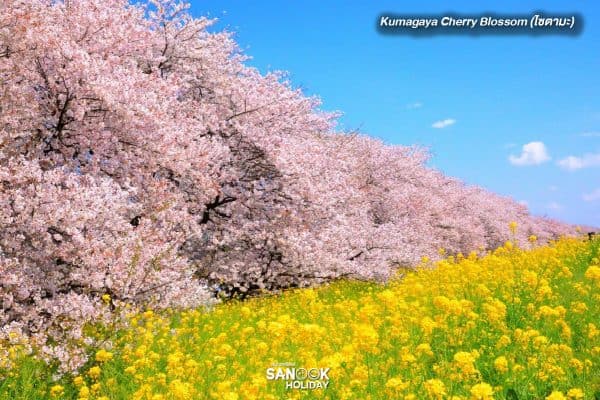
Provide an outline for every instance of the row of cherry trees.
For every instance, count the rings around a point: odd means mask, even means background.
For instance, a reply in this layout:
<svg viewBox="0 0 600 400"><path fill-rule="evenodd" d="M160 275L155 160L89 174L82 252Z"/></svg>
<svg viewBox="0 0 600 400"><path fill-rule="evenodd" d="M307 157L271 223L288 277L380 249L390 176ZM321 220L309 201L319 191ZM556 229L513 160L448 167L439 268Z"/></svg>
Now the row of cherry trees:
<svg viewBox="0 0 600 400"><path fill-rule="evenodd" d="M335 132L336 114L321 112L318 99L306 97L277 73L263 75L248 66L229 32L210 33L211 19L189 17L186 5L168 0L155 0L149 6L132 5L126 0L2 0L0 6L0 325L5 333L18 328L43 345L48 337L60 338L69 329L70 341L81 340L81 321L110 317L110 307L102 305L101 295L111 295L111 301L160 306L193 306L205 303L213 290L232 295L309 284L343 276L384 279L397 267L413 265L423 255L434 256L440 246L454 252L497 246L509 237L508 221L519 222L518 240L524 243L530 233L546 239L571 231L568 226L528 215L526 208L506 198L464 184L426 167L427 154L419 148L387 145L367 136ZM46 353L61 359L66 366L76 366L84 358L46 346Z"/></svg>

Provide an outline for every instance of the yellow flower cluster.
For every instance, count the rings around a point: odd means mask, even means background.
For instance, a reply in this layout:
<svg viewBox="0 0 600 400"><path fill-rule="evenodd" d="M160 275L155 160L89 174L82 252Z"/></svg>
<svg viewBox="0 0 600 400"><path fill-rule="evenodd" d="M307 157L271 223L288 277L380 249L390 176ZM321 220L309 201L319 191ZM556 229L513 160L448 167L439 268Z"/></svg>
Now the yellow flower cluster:
<svg viewBox="0 0 600 400"><path fill-rule="evenodd" d="M434 264L428 259L415 271L384 285L346 281L329 284L320 288L288 291L279 295L217 305L212 310L152 311L131 315L129 328L118 334L111 351L99 350L87 371L64 385L76 387L80 399L186 400L205 399L254 400L315 398L324 399L493 399L507 398L588 399L600 390L597 372L600 368L600 270L598 259L598 244L574 239L562 239L552 244L525 251L513 245L506 245L486 255L448 258ZM267 380L266 369L287 363L299 367L329 368L327 389L286 389L284 380ZM60 397L65 391L61 385L48 389L51 396Z"/></svg>

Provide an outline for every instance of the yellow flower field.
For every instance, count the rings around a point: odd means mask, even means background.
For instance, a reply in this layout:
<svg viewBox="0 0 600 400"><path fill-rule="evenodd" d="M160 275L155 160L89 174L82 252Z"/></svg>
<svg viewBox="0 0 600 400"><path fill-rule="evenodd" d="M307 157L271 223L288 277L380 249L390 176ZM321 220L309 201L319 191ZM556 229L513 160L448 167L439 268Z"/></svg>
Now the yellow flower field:
<svg viewBox="0 0 600 400"><path fill-rule="evenodd" d="M433 264L425 258L417 272L404 272L386 286L371 283L340 281L319 288L288 291L279 295L217 305L213 310L132 313L129 328L115 333L105 348L96 352L80 376L66 376L52 383L37 363L25 358L0 385L0 398L16 398L27 390L43 398L180 400L187 399L302 399L592 399L600 394L600 268L598 251L600 243L567 238L526 252L509 243L490 254L451 257ZM327 372L316 381L328 387L312 389L286 388L287 379L268 379L267 369L276 374L293 368Z"/></svg>

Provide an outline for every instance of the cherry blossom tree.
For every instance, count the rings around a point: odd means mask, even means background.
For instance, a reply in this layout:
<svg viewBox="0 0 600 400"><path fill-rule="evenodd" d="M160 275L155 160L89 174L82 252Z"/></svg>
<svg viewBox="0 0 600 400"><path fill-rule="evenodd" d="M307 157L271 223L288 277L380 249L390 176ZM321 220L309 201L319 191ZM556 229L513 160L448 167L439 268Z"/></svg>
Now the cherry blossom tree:
<svg viewBox="0 0 600 400"><path fill-rule="evenodd" d="M0 323L3 333L18 328L45 347L49 338L75 342L74 349L84 340L80 322L112 318L111 308L99 299L110 295L110 306L123 303L161 307L188 307L205 304L216 290L226 296L245 296L258 291L308 285L343 276L386 280L396 268L412 266L424 255L434 257L441 246L451 252L493 248L509 238L524 244L531 233L545 240L573 231L568 225L530 216L525 208L515 202L445 176L426 166L428 154L421 148L389 145L364 135L336 131L336 113L321 112L318 99L305 96L280 73L261 74L245 64L246 59L228 32L208 32L214 20L190 17L187 4L169 0L156 0L144 5L134 5L125 0L4 0L0 5ZM46 346L45 353L73 369L85 360L79 351ZM515 220L519 225L517 237L512 237L507 224Z"/></svg>

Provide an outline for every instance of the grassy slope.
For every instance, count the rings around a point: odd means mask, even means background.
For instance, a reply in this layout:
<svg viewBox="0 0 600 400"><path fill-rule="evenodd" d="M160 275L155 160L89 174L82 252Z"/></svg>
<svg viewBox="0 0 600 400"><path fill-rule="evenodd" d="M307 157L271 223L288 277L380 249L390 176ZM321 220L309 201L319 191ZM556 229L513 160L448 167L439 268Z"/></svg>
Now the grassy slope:
<svg viewBox="0 0 600 400"><path fill-rule="evenodd" d="M131 328L113 333L110 355L91 361L77 379L67 375L54 384L50 382L50 369L28 357L20 358L16 366L0 384L0 399L68 398L111 399L268 399L291 398L371 399L388 398L532 398L594 398L600 389L600 272L598 257L599 241L591 242L564 239L552 245L526 252L506 246L483 258L473 256L439 262L433 270L426 260L425 267L385 286L344 281L318 288L289 291L281 295L219 305L210 312L198 310L157 313L151 311L131 316ZM295 363L297 367L329 367L329 388L324 391L286 391L282 381L266 381L265 372L268 367L281 362ZM56 395L50 395L52 385Z"/></svg>

